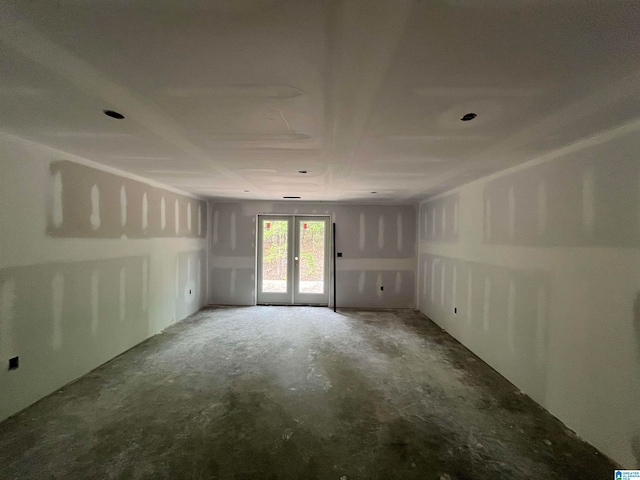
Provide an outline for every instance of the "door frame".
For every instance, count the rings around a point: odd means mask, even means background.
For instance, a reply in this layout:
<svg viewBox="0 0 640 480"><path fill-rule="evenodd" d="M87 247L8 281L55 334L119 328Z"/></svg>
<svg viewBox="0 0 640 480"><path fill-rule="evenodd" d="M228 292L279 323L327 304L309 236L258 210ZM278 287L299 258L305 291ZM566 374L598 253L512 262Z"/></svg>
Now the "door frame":
<svg viewBox="0 0 640 480"><path fill-rule="evenodd" d="M255 241L255 260L254 273L255 277L254 288L255 293L254 300L254 305L275 305L298 306L302 305L325 306L331 306L333 300L332 296L333 280L332 244L333 214L329 213L319 214L315 213L307 214L292 213L284 214L258 213L255 219L256 230ZM311 221L316 218L326 219L327 225L325 232L325 289L326 295L321 302L315 302L313 297L315 294L295 294L298 287L297 271L294 257L300 257L299 246L300 235L299 227L304 219ZM287 270L288 278L291 278L291 292L284 294L268 294L260 293L261 281L261 268L259 264L261 256L259 250L262 246L262 228L261 219L287 219L291 222L287 235L288 243L288 255L292 261L288 261ZM258 295L262 297L262 301L258 302Z"/></svg>

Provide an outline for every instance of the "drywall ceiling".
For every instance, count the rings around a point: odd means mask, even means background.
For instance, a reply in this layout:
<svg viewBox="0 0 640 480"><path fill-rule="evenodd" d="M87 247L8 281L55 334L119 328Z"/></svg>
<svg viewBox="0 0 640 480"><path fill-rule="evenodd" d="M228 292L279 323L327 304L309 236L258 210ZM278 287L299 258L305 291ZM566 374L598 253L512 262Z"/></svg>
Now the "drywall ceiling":
<svg viewBox="0 0 640 480"><path fill-rule="evenodd" d="M210 198L279 199L283 196L301 196L303 200L350 201L414 201L617 128L637 125L640 108L640 4L636 1L443 0L328 0L92 0L0 1L0 130ZM127 118L118 121L103 115L104 108L119 111ZM471 111L479 116L465 123L460 118Z"/></svg>

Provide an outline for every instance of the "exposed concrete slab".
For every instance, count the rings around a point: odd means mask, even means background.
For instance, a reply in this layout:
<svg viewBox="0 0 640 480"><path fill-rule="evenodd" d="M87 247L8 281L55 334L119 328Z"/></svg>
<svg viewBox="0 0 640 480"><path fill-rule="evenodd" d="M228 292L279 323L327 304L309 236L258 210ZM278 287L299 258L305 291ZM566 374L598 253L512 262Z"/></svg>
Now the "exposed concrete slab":
<svg viewBox="0 0 640 480"><path fill-rule="evenodd" d="M615 465L590 446L577 439L568 429L425 317L412 311L333 311L324 308L252 307L206 309L138 346L0 425L0 478L146 478L391 479L491 479L610 478Z"/></svg>

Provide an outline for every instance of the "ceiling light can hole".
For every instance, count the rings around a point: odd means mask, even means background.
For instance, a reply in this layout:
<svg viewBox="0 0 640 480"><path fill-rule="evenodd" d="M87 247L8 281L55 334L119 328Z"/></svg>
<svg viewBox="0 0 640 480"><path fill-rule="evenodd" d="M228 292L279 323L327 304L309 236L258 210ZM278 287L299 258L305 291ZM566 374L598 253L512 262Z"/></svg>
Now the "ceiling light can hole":
<svg viewBox="0 0 640 480"><path fill-rule="evenodd" d="M119 119L124 119L125 117L121 113L111 110L103 110L103 113L108 116L112 118Z"/></svg>
<svg viewBox="0 0 640 480"><path fill-rule="evenodd" d="M469 121L475 119L477 116L477 114L472 112L464 115L461 119L461 121Z"/></svg>

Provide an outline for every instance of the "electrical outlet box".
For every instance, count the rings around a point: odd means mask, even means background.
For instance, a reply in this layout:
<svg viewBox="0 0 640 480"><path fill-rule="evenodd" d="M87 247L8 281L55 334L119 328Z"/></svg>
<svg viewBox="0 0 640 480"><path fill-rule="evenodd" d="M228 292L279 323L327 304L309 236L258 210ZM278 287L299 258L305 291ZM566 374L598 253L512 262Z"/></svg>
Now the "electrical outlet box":
<svg viewBox="0 0 640 480"><path fill-rule="evenodd" d="M457 314L457 307L454 307L454 314Z"/></svg>
<svg viewBox="0 0 640 480"><path fill-rule="evenodd" d="M14 370L18 368L19 366L19 357L17 356L10 359L9 360L9 370Z"/></svg>
<svg viewBox="0 0 640 480"><path fill-rule="evenodd" d="M342 257L343 256L342 252L337 252L337 257Z"/></svg>
<svg viewBox="0 0 640 480"><path fill-rule="evenodd" d="M384 289L383 285L382 287L381 285L380 290L383 291Z"/></svg>

